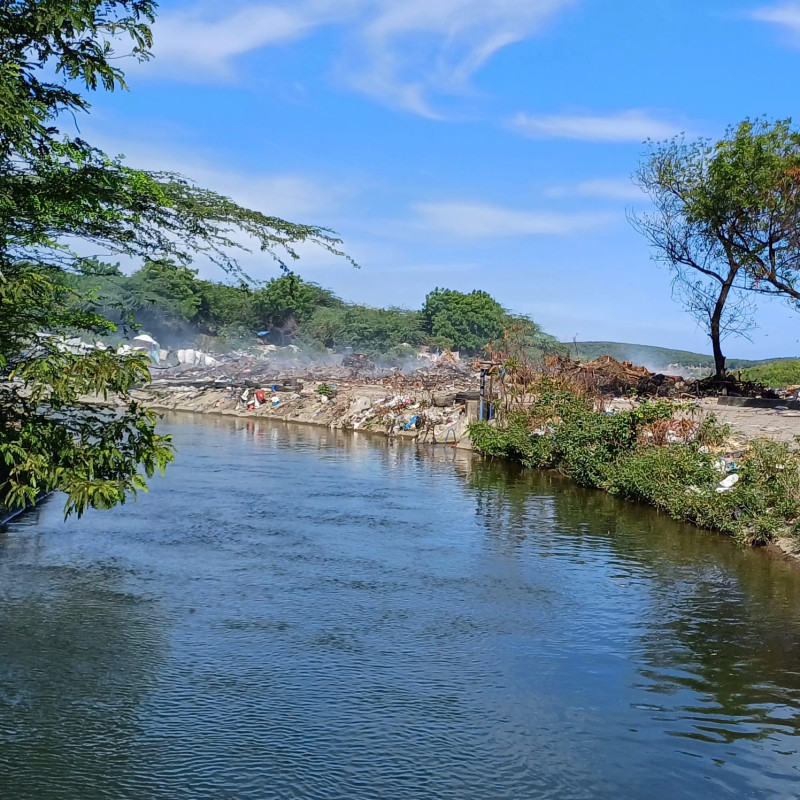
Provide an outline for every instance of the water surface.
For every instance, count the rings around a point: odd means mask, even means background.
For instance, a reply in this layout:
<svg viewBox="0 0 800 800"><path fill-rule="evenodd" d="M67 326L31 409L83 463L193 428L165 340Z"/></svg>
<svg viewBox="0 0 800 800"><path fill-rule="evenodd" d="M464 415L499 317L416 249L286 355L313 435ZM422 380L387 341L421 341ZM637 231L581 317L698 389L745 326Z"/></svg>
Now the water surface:
<svg viewBox="0 0 800 800"><path fill-rule="evenodd" d="M63 523L59 497L0 534L0 797L5 800L243 798L440 798L488 800L535 798L796 798L800 792L800 569L759 552L739 550L731 542L542 474L452 453L277 423L173 416L168 423L179 448L178 462L134 504Z"/></svg>

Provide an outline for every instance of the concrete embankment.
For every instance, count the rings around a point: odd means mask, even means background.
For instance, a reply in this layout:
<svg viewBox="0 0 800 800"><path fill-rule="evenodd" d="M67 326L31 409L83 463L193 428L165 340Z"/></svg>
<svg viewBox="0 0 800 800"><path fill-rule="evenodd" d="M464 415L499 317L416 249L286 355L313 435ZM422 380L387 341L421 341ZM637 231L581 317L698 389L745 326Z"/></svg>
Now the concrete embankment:
<svg viewBox="0 0 800 800"><path fill-rule="evenodd" d="M355 383L331 389L329 393L320 392L317 386L273 391L266 387L259 396L252 388L243 402L241 387L198 382L187 383L164 381L156 381L147 387L133 392L134 398L155 410L167 410L257 418L263 418L412 439L431 444L448 443L463 448L472 448L466 432L467 426L477 413L477 402L468 398L468 393L453 390L433 392L402 389L396 393L382 384Z"/></svg>

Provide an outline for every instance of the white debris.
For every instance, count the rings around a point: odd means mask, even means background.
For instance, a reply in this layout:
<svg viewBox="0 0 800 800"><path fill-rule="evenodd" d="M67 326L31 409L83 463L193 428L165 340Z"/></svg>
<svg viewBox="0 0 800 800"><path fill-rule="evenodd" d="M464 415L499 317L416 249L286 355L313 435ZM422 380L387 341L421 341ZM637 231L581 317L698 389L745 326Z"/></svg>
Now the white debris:
<svg viewBox="0 0 800 800"><path fill-rule="evenodd" d="M721 480L716 489L717 493L722 493L730 491L739 481L739 474L733 473Z"/></svg>

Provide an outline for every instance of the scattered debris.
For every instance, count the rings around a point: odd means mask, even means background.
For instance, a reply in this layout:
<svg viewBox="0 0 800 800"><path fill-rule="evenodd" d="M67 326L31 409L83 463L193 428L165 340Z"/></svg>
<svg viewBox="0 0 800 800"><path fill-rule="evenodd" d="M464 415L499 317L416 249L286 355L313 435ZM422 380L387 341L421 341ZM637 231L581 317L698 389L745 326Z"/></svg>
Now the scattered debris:
<svg viewBox="0 0 800 800"><path fill-rule="evenodd" d="M683 377L652 373L644 367L635 365L630 362L620 362L607 354L591 362L577 362L566 356L553 355L545 359L545 371L555 375L565 375L589 391L595 391L607 396L622 396L634 393L641 396L673 397L687 391L688 387Z"/></svg>

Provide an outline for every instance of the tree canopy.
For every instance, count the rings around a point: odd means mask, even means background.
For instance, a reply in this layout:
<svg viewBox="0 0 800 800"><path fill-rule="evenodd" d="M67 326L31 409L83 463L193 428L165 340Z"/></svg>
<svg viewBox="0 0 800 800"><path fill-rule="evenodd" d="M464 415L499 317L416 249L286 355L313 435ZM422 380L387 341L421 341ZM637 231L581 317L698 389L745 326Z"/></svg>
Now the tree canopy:
<svg viewBox="0 0 800 800"><path fill-rule="evenodd" d="M509 313L489 294L480 290L464 293L449 289L437 288L428 294L421 313L423 330L431 344L464 352L472 355L496 348L505 349L510 335L514 339L516 348L521 352L534 353L556 352L563 349L556 339L544 333L540 327L528 317Z"/></svg>
<svg viewBox="0 0 800 800"><path fill-rule="evenodd" d="M478 353L493 340L502 336L505 322L507 317L505 309L487 293L480 290L464 293L450 289L436 288L427 295L422 311L425 330L431 337L432 343L440 346L470 353Z"/></svg>
<svg viewBox="0 0 800 800"><path fill-rule="evenodd" d="M703 139L688 143L681 137L652 146L637 172L637 181L653 200L655 211L634 217L634 224L651 243L655 259L667 263L673 271L677 294L691 313L706 327L711 340L718 377L726 372L721 342L728 333L747 334L752 326L748 313L749 298L756 294L780 296L795 302L800 300L800 237L800 134L791 128L791 120L747 120L727 130L725 136L717 142Z"/></svg>
<svg viewBox="0 0 800 800"><path fill-rule="evenodd" d="M112 91L125 86L120 56L148 59L156 3L149 0L5 0L0 3L0 365L0 503L12 506L32 501L40 493L58 489L67 493L67 512L114 505L145 486L145 478L172 459L171 441L155 432L155 416L131 399L129 389L149 378L144 360L136 355L119 355L109 349L78 352L64 340L74 332L102 336L116 327L98 311L98 297L79 294L61 275L86 271L85 251L91 248L102 259L118 257L140 261L155 279L174 282L171 291L181 313L204 310L191 292L189 264L199 255L235 274L242 272L235 256L246 240L279 263L297 258L296 244L308 241L340 256L339 240L326 228L290 223L241 206L178 175L132 169L119 157L111 157L78 137L64 134L62 123L89 109L88 94L96 90ZM85 401L85 395L116 398L117 408L111 412Z"/></svg>

